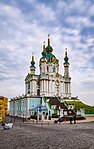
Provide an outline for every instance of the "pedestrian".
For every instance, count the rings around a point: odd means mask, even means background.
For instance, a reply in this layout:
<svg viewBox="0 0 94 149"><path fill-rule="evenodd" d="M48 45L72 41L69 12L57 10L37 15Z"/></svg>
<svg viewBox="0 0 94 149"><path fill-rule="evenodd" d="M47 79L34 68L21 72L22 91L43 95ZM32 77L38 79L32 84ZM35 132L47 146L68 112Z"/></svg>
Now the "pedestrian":
<svg viewBox="0 0 94 149"><path fill-rule="evenodd" d="M72 124L72 117L70 117L70 124Z"/></svg>
<svg viewBox="0 0 94 149"><path fill-rule="evenodd" d="M76 124L76 115L74 115L74 124Z"/></svg>

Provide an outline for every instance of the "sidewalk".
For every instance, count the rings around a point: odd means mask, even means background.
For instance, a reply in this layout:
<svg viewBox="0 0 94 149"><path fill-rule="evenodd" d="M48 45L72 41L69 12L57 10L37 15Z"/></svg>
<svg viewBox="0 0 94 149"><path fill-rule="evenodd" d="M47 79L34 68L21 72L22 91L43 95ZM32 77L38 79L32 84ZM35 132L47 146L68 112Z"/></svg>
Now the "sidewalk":
<svg viewBox="0 0 94 149"><path fill-rule="evenodd" d="M78 123L90 122L94 121L94 116L86 116L85 118L87 119L83 120L77 120Z"/></svg>
<svg viewBox="0 0 94 149"><path fill-rule="evenodd" d="M48 120L38 121L38 122L35 120L24 121L26 122L24 123L42 123L49 124L47 123L52 124L53 124L56 119L51 119L53 120ZM89 116L85 117L87 119L83 120L76 120L76 123L83 123L90 122L94 121L94 116ZM65 123L63 124L67 123L70 123L70 121L64 121L59 123L61 124Z"/></svg>

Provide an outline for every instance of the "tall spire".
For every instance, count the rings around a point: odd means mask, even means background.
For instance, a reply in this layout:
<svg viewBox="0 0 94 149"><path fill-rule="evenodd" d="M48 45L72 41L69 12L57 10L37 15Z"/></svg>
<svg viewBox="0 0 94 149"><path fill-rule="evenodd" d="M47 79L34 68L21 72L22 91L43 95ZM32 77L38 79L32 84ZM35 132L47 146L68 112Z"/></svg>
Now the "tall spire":
<svg viewBox="0 0 94 149"><path fill-rule="evenodd" d="M32 53L32 61L34 61L34 53Z"/></svg>
<svg viewBox="0 0 94 149"><path fill-rule="evenodd" d="M35 67L36 69L35 64L34 57L34 53L32 53L32 58L31 62L30 71L31 74L35 74Z"/></svg>
<svg viewBox="0 0 94 149"><path fill-rule="evenodd" d="M45 59L46 54L45 45L45 40L43 43L43 49L42 54Z"/></svg>
<svg viewBox="0 0 94 149"><path fill-rule="evenodd" d="M47 54L52 52L53 50L53 49L50 45L50 34L48 34L48 44L46 48L45 49L47 53Z"/></svg>
<svg viewBox="0 0 94 149"><path fill-rule="evenodd" d="M65 53L64 62L65 60L64 64L69 64L68 60L69 60L68 56L67 55L67 48L65 49Z"/></svg>
<svg viewBox="0 0 94 149"><path fill-rule="evenodd" d="M65 57L67 57L67 47L65 50Z"/></svg>
<svg viewBox="0 0 94 149"><path fill-rule="evenodd" d="M45 50L45 40L43 43L43 50Z"/></svg>
<svg viewBox="0 0 94 149"><path fill-rule="evenodd" d="M30 68L33 67L35 68L34 64L35 65L34 57L34 53L32 53L32 57L31 64Z"/></svg>
<svg viewBox="0 0 94 149"><path fill-rule="evenodd" d="M48 46L50 46L50 34L48 34Z"/></svg>

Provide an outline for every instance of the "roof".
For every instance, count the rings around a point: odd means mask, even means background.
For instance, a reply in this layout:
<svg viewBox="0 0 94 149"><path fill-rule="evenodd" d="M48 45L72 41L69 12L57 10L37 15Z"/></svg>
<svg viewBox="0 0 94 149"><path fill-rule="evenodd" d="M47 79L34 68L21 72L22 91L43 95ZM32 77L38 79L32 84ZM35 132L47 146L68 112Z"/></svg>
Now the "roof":
<svg viewBox="0 0 94 149"><path fill-rule="evenodd" d="M0 99L3 99L7 97L1 96L0 95Z"/></svg>
<svg viewBox="0 0 94 149"><path fill-rule="evenodd" d="M60 101L60 98L58 97L46 97L46 99L50 99L49 102L51 105L56 105L58 110L59 106L63 109L67 109L67 107L63 104L65 103L60 103L59 99Z"/></svg>

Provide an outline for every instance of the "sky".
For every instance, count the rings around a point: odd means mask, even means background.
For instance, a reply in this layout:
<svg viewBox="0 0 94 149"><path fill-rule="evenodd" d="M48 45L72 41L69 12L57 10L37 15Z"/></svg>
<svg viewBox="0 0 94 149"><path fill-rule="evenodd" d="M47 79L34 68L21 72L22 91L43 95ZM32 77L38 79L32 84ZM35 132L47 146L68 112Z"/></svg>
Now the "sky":
<svg viewBox="0 0 94 149"><path fill-rule="evenodd" d="M39 60L41 56L42 48L44 40L47 46L47 37L50 32L51 44L53 48L53 54L59 59L60 67L59 71L63 76L64 72L64 65L63 67L64 60L64 56L65 48L69 49L68 50L68 54L70 66L70 74L72 81L71 88L72 92L72 96L76 97L77 95L80 100L86 104L94 106L94 0L8 0L0 0L0 95L10 98L21 95L25 93L25 89L24 81L25 77L29 71L30 63L32 54L33 52L35 56L36 66L36 73L39 74Z"/></svg>

